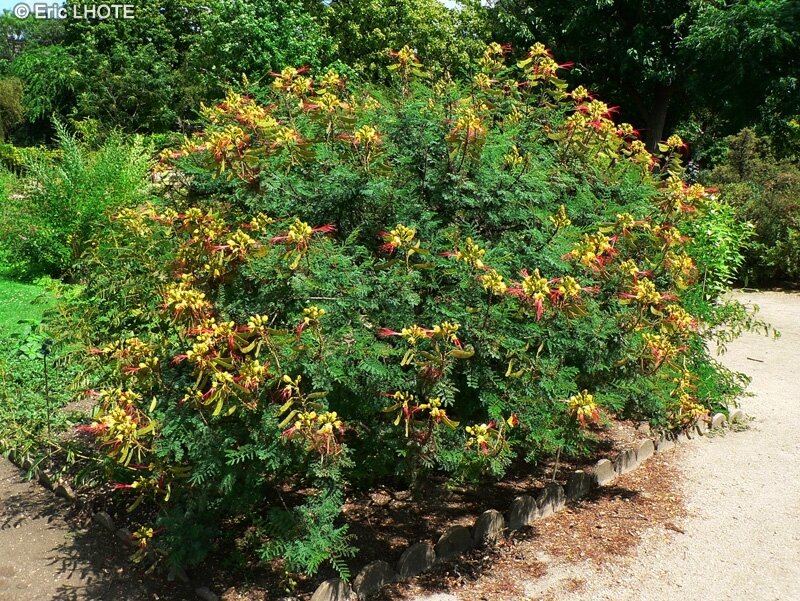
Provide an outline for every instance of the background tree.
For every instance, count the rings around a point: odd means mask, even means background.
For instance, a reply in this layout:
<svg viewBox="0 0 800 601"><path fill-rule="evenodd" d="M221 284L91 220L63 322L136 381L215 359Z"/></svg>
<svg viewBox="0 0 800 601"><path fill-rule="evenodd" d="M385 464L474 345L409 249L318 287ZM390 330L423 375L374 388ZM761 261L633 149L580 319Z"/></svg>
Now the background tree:
<svg viewBox="0 0 800 601"><path fill-rule="evenodd" d="M570 79L587 86L621 108L623 118L639 125L650 148L678 123L691 118L698 133L707 129L722 137L762 118L761 110L771 93L783 98L796 86L798 39L798 4L789 0L736 0L732 2L701 2L697 0L599 0L593 3L574 0L543 0L532 4L524 0L500 0L491 12L494 39L510 42L521 52L534 41L542 41L557 50L558 58L576 62Z"/></svg>
<svg viewBox="0 0 800 601"><path fill-rule="evenodd" d="M23 114L22 103L22 85L19 79L0 79L0 141L3 141L9 129L18 124L22 119Z"/></svg>
<svg viewBox="0 0 800 601"><path fill-rule="evenodd" d="M304 3L300 0L239 0L225 1L217 0L208 4L209 9L201 14L199 20L199 32L193 38L188 54L188 75L205 97L219 96L226 86L240 84L244 73L255 85L260 82L271 83L270 73L289 65L304 65L317 69L334 59L335 42L325 27L325 17L322 4L317 2Z"/></svg>
<svg viewBox="0 0 800 601"><path fill-rule="evenodd" d="M74 116L98 119L109 126L119 127L127 131L164 131L177 128L179 117L185 115L191 99L184 93L182 71L191 38L198 33L198 15L205 10L196 0L145 0L136 4L136 19L67 20L65 42L75 60L77 88Z"/></svg>
<svg viewBox="0 0 800 601"><path fill-rule="evenodd" d="M687 119L697 131L696 139L702 135L707 144L713 140L722 150L724 137L748 126L757 125L762 132L771 134L779 154L785 155L790 151L791 119L800 113L800 3L782 0L730 2L729 4L703 3L698 8L696 16L679 46L688 60L693 59L694 67L688 71Z"/></svg>
<svg viewBox="0 0 800 601"><path fill-rule="evenodd" d="M495 39L511 42L521 52L536 40L556 49L560 60L575 62L572 79L589 87L607 100L621 106L624 119L635 122L642 127L647 146L652 149L663 136L670 106L686 87L686 66L678 45L694 15L695 10L691 1L650 0L638 1L634 0L585 2L578 0L543 0L532 5L525 0L500 0L493 12Z"/></svg>
<svg viewBox="0 0 800 601"><path fill-rule="evenodd" d="M449 8L437 0L400 0L396 3L382 0L335 0L330 4L329 29L337 44L337 58L373 78L378 78L385 74L385 68L391 61L387 49L398 50L407 44L413 48L424 65L435 73L447 71L456 74L467 68L469 63L480 55L491 35L486 11L476 0L469 0L456 9Z"/></svg>

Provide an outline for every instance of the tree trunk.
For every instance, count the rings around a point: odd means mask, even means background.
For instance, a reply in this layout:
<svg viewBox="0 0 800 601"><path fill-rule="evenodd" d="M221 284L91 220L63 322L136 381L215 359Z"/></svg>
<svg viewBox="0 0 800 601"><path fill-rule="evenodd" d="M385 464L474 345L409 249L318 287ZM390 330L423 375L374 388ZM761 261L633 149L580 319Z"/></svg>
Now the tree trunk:
<svg viewBox="0 0 800 601"><path fill-rule="evenodd" d="M673 85L657 85L653 102L647 118L647 127L645 141L648 150L652 152L656 149L656 145L662 140L669 106L673 92Z"/></svg>

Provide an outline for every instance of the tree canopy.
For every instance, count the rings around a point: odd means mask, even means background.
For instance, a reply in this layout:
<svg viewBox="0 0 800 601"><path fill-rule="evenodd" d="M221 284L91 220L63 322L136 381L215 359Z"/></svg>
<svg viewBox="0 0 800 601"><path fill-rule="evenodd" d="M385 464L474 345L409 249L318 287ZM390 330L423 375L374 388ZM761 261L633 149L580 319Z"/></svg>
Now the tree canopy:
<svg viewBox="0 0 800 601"><path fill-rule="evenodd" d="M792 0L732 0L727 2L698 0L537 0L500 0L484 7L478 0L446 5L437 0L366 0L273 0L144 0L136 4L136 19L21 21L7 13L0 17L0 77L21 82L23 119L15 125L5 122L18 141L47 141L52 134L50 118L93 119L108 127L142 133L184 130L197 116L195 107L216 101L247 78L251 90L270 86L273 73L291 65L319 71L333 64L350 77L380 82L394 52L408 44L433 76L472 76L484 45L492 40L506 45L519 58L538 40L553 48L559 62L574 64L567 78L617 105L622 118L635 124L650 148L674 131L709 148L748 124L773 135L784 154L791 152L794 119L800 112L798 77L800 70L800 4Z"/></svg>

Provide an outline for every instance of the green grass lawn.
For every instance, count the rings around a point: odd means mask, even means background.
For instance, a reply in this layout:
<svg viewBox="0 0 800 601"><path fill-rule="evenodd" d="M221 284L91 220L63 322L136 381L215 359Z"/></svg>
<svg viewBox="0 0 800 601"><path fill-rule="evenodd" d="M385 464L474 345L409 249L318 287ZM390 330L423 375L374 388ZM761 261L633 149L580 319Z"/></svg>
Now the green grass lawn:
<svg viewBox="0 0 800 601"><path fill-rule="evenodd" d="M21 321L37 321L42 318L45 311L52 306L54 300L51 294L41 287L36 285L20 283L0 278L0 340L14 333L20 331Z"/></svg>

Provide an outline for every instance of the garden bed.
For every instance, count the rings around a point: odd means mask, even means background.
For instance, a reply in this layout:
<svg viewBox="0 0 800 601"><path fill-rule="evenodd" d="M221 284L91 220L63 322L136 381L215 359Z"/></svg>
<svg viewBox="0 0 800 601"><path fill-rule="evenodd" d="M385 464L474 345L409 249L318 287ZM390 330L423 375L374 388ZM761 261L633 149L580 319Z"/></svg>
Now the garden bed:
<svg viewBox="0 0 800 601"><path fill-rule="evenodd" d="M601 458L613 459L642 435L636 424L628 421L610 421L606 427L596 431L597 445L593 455L579 460L559 460L557 475L553 480L554 456L532 467L520 461L512 465L503 481L469 485L452 484L446 477L431 478L415 491L380 486L371 492L356 492L350 495L343 506L343 519L349 526L360 553L347 563L353 576L365 565L379 559L394 564L409 546L418 542L435 543L442 532L455 525L471 527L476 517L488 508L507 508L516 497L523 494L534 494L552 481L565 486L568 473L577 469L589 469ZM239 524L231 523L228 527L226 541L217 541L218 550L200 565L188 570L194 583L208 586L215 591L225 591L225 601L276 600L275 592L286 589L277 561L267 565L245 560L245 555L231 552L246 534ZM117 528L133 531L139 521L156 510L143 508L134 521L127 510L131 500L108 485L98 489L76 490L76 508L71 518L73 524L87 523L98 511L108 512ZM398 584L392 590L411 590L414 586L426 588L440 586L452 581L453 570L476 577L496 560L502 560L511 548L507 542L487 551L475 550L447 565L421 576L418 584ZM626 493L627 483L595 492L585 501L601 508L621 496L630 499L636 493ZM323 569L314 577L297 579L292 595L310 595L320 581L337 576L332 569ZM39 466L57 473L64 458L62 454ZM606 553L630 544L631 538L623 536L609 547L604 548ZM654 479L643 470L636 476L627 476L623 483ZM554 531L549 521L537 523L534 532ZM570 555L565 548L559 552L557 543L547 545L554 553ZM527 527L513 537L529 537L534 530ZM375 599L390 599L392 593L381 592ZM141 571L149 568L151 564L146 561L140 566ZM559 525L563 523L563 516L552 520ZM76 471L73 465L66 473L74 475ZM82 407L70 405L67 409L76 410Z"/></svg>

